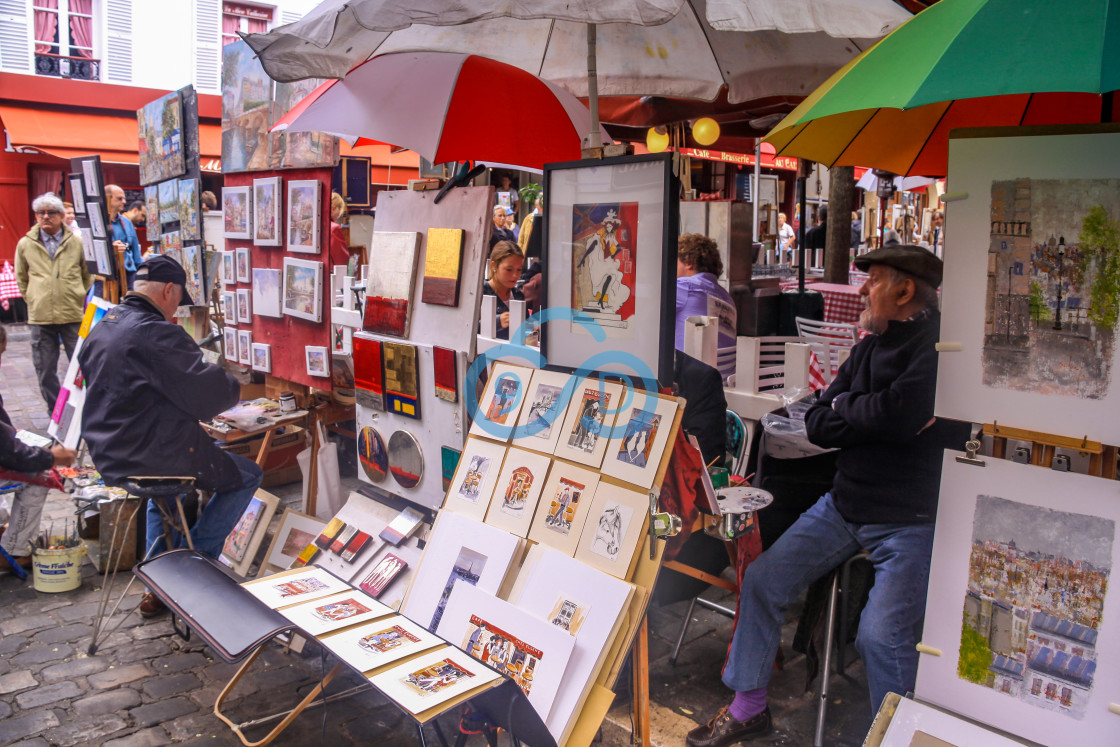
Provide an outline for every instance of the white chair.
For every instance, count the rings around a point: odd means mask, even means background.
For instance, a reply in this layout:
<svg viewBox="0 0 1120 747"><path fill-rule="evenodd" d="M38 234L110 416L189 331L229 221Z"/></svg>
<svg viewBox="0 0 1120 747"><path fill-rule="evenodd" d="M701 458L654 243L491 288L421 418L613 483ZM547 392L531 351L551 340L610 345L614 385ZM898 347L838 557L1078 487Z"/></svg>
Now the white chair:
<svg viewBox="0 0 1120 747"><path fill-rule="evenodd" d="M826 384L831 382L834 374L849 351L859 340L859 330L856 324L825 322L796 316L795 320L799 337L811 345L818 358Z"/></svg>

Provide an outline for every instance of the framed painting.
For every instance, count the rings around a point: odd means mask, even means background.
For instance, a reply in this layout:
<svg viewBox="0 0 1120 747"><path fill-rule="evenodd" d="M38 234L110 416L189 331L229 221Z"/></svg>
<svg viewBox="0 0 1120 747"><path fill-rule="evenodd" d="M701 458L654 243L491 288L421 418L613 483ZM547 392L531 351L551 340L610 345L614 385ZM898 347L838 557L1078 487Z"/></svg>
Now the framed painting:
<svg viewBox="0 0 1120 747"><path fill-rule="evenodd" d="M550 454L554 453L563 425L563 420L573 393L581 380L567 373L537 369L533 371L527 391L526 400L519 413L512 443L518 446Z"/></svg>
<svg viewBox="0 0 1120 747"><path fill-rule="evenodd" d="M581 535L574 558L588 565L620 579L626 578L636 550L643 536L649 511L648 493L625 489L610 483L600 482L590 506L584 530Z"/></svg>
<svg viewBox="0 0 1120 747"><path fill-rule="evenodd" d="M312 516L290 509L286 509L270 544L265 561L268 566L280 570L287 569L308 546L312 544L326 526L326 522Z"/></svg>
<svg viewBox="0 0 1120 747"><path fill-rule="evenodd" d="M183 108L179 92L173 92L151 102L137 111L140 184L146 185L182 175L186 170L183 136Z"/></svg>
<svg viewBox="0 0 1120 747"><path fill-rule="evenodd" d="M199 179L179 179L178 186L180 232L183 240L198 240L202 239L199 199Z"/></svg>
<svg viewBox="0 0 1120 747"><path fill-rule="evenodd" d="M617 414L621 410L628 407L633 400L633 392L621 384L590 377L581 381L574 391L564 419L554 452L556 456L599 469L603 462Z"/></svg>
<svg viewBox="0 0 1120 747"><path fill-rule="evenodd" d="M503 363L494 363L476 410L472 412L473 420L470 430L470 435L483 436L507 442L513 432L521 409L526 399L526 392L534 369ZM474 398L473 389L467 393L468 407Z"/></svg>
<svg viewBox="0 0 1120 747"><path fill-rule="evenodd" d="M238 362L243 365L251 365L252 361L251 353L252 337L252 331L248 329L237 329L238 347Z"/></svg>
<svg viewBox="0 0 1120 747"><path fill-rule="evenodd" d="M104 196L104 186L102 177L100 156L89 156L76 159L81 164L84 190L87 203L93 200L102 200ZM74 167L75 159L71 159L71 168Z"/></svg>
<svg viewBox="0 0 1120 747"><path fill-rule="evenodd" d="M305 353L306 371L309 376L318 377L330 378L330 356L329 349L324 346L305 346Z"/></svg>
<svg viewBox="0 0 1120 747"><path fill-rule="evenodd" d="M367 279L363 325L364 330L374 333L407 338L413 304L413 291L419 254L420 235L416 232L394 232L374 231L369 255L376 258Z"/></svg>
<svg viewBox="0 0 1120 747"><path fill-rule="evenodd" d="M236 281L240 283L247 283L251 282L251 256L249 247L237 247L235 250L235 273Z"/></svg>
<svg viewBox="0 0 1120 747"><path fill-rule="evenodd" d="M224 329L223 349L224 353L224 357L227 361L238 362L238 344L237 329L227 325Z"/></svg>
<svg viewBox="0 0 1120 747"><path fill-rule="evenodd" d="M209 306L206 291L205 276L203 264L204 250L200 244L189 244L183 247L183 266L187 276L187 291L196 306Z"/></svg>
<svg viewBox="0 0 1120 747"><path fill-rule="evenodd" d="M114 263L111 257L109 244L107 240L94 238L93 244L98 274L107 277L115 277L114 267ZM91 213L92 216L98 213Z"/></svg>
<svg viewBox="0 0 1120 747"><path fill-rule="evenodd" d="M283 246L282 228L282 199L283 181L281 177L268 177L253 180L253 205L254 209L253 230L253 242L259 246Z"/></svg>
<svg viewBox="0 0 1120 747"><path fill-rule="evenodd" d="M238 309L237 294L236 290L228 290L221 293L221 305L224 318L227 325L236 325L238 322Z"/></svg>
<svg viewBox="0 0 1120 747"><path fill-rule="evenodd" d="M239 39L222 47L221 52L222 61L221 68L228 81L239 81L237 85L224 86L222 93L222 168L224 173L270 169L270 135L273 82L265 72L255 53L246 43Z"/></svg>
<svg viewBox="0 0 1120 747"><path fill-rule="evenodd" d="M469 437L466 443L451 485L444 502L444 508L481 522L486 514L490 498L498 482L506 450L505 445L479 438Z"/></svg>
<svg viewBox="0 0 1120 747"><path fill-rule="evenodd" d="M678 405L677 399L633 391L632 405L618 416L607 446L601 469L602 474L611 476L645 489L651 488L664 453Z"/></svg>
<svg viewBox="0 0 1120 747"><path fill-rule="evenodd" d="M68 174L68 181L70 189L71 197L77 215L86 215L85 203L86 201L83 193L82 184L82 177L80 173ZM147 194L147 188L144 193Z"/></svg>
<svg viewBox="0 0 1120 747"><path fill-rule="evenodd" d="M549 368L630 374L667 383L672 381L675 315L671 299L675 298L678 203L670 153L604 159L593 164L574 162L546 165L543 188L549 204L543 216L545 236L541 258L545 265L542 307L560 311L562 315L541 327L541 346ZM645 388L655 389L653 380Z"/></svg>
<svg viewBox="0 0 1120 747"><path fill-rule="evenodd" d="M251 225L251 189L248 185L238 187L225 187L222 191L222 202L224 233L225 238L250 240L252 236Z"/></svg>
<svg viewBox="0 0 1120 747"><path fill-rule="evenodd" d="M262 490L258 490L226 539L221 553L222 557L236 574L243 577L247 576L248 572L267 531L270 522L279 504L279 497Z"/></svg>
<svg viewBox="0 0 1120 747"><path fill-rule="evenodd" d="M282 304L281 281L283 273L281 269L251 268L251 288L253 313L259 316L278 318L283 317Z"/></svg>
<svg viewBox="0 0 1120 747"><path fill-rule="evenodd" d="M158 183L158 195L159 213L158 217L161 227L179 223L178 180L169 180ZM162 234L166 232L161 229Z"/></svg>
<svg viewBox="0 0 1120 747"><path fill-rule="evenodd" d="M574 555L588 515L592 498L599 483L600 476L598 472L555 460L546 480L537 510L531 524L528 539L548 545L570 556Z"/></svg>
<svg viewBox="0 0 1120 747"><path fill-rule="evenodd" d="M351 355L353 346L353 328L346 325L331 323L331 338L332 342L331 347L332 353L338 355Z"/></svg>
<svg viewBox="0 0 1120 747"><path fill-rule="evenodd" d="M915 695L926 702L1042 744L1106 744L1114 740L1116 716L1109 709L1120 686L1120 608L1111 573L1120 561L1120 546L1116 534L1120 513L1114 481L987 457L984 467L957 462L953 451L944 452L922 642L942 653L920 655Z"/></svg>
<svg viewBox="0 0 1120 747"><path fill-rule="evenodd" d="M104 239L108 237L105 220L103 216L102 207L101 203L90 202L87 212L90 223L90 228L92 233L95 238Z"/></svg>
<svg viewBox="0 0 1120 747"><path fill-rule="evenodd" d="M321 183L317 180L292 180L287 182L287 250L292 252L318 254L320 250L320 230L321 210L320 203Z"/></svg>
<svg viewBox="0 0 1120 747"><path fill-rule="evenodd" d="M485 523L499 528L521 537L527 536L531 522L534 516L551 462L550 456L516 448L508 448L486 512Z"/></svg>
<svg viewBox="0 0 1120 747"><path fill-rule="evenodd" d="M223 285L234 285L237 283L236 272L236 260L234 250L222 250L221 280Z"/></svg>
<svg viewBox="0 0 1120 747"><path fill-rule="evenodd" d="M283 282L282 309L284 314L316 322L321 322L323 307L323 262L286 257L283 261Z"/></svg>
<svg viewBox="0 0 1120 747"><path fill-rule="evenodd" d="M241 323L252 323L251 289L237 288L236 295L237 321Z"/></svg>
<svg viewBox="0 0 1120 747"><path fill-rule="evenodd" d="M266 343L252 343L251 348L251 366L253 370L271 374L271 355L270 344Z"/></svg>
<svg viewBox="0 0 1120 747"><path fill-rule="evenodd" d="M158 185L154 184L144 187L144 193L145 205L147 216L147 237L149 241L154 241L158 239L160 234L159 191Z"/></svg>

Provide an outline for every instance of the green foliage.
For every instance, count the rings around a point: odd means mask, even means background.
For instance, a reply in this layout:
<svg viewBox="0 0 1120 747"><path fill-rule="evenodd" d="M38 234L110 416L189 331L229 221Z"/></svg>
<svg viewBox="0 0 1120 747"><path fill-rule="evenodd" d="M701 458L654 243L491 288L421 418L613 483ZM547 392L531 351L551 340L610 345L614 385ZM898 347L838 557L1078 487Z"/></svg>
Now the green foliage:
<svg viewBox="0 0 1120 747"><path fill-rule="evenodd" d="M970 616L965 612L962 622L962 634L958 667L958 674L961 679L981 685L985 684L993 657L987 641L970 625Z"/></svg>
<svg viewBox="0 0 1120 747"><path fill-rule="evenodd" d="M543 192L543 185L536 183L530 183L525 186L520 188L518 192L521 202L531 209L536 202L538 198Z"/></svg>
<svg viewBox="0 0 1120 747"><path fill-rule="evenodd" d="M1037 281L1030 282L1029 307L1029 312L1032 319L1040 323L1048 322L1052 321L1052 313L1045 301L1041 283Z"/></svg>
<svg viewBox="0 0 1120 747"><path fill-rule="evenodd" d="M1091 305L1087 316L1094 325L1109 329L1115 327L1120 311L1120 225L1111 219L1103 206L1098 205L1091 208L1083 220L1079 242L1088 255L1096 260L1096 271L1090 293Z"/></svg>

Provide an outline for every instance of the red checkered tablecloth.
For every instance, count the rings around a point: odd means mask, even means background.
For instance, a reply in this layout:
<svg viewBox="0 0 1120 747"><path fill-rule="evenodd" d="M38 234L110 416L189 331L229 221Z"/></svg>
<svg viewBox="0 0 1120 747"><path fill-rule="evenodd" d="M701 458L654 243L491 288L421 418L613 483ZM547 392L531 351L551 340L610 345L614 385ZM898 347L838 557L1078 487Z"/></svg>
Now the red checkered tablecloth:
<svg viewBox="0 0 1120 747"><path fill-rule="evenodd" d="M2 268L0 268L0 306L5 310L9 309L8 299L22 298L18 285L14 270L10 262L5 261Z"/></svg>
<svg viewBox="0 0 1120 747"><path fill-rule="evenodd" d="M806 288L820 292L824 299L824 321L836 323L857 324L863 308L863 303L858 286L823 283L807 284Z"/></svg>

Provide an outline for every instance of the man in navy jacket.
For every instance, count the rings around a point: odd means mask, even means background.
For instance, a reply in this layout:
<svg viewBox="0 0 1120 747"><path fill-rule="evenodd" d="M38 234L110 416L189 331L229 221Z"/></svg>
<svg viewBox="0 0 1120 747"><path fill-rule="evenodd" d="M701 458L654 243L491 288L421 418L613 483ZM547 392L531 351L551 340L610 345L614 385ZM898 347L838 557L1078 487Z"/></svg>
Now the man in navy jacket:
<svg viewBox="0 0 1120 747"><path fill-rule="evenodd" d="M765 688L779 643L785 610L812 583L864 548L874 566L874 584L862 615L856 643L866 667L873 710L888 692L906 693L914 688L918 655L915 649L923 620L943 449L963 447L970 426L933 417L940 315L936 290L942 279L942 260L918 246L889 246L855 258L856 266L870 273L861 291L866 304L859 323L870 335L855 346L830 387L805 415L809 440L820 446L839 449L834 486L746 570L740 589L739 614L722 679L736 693L732 704L687 736L691 747L720 747L764 735L772 729Z"/></svg>

